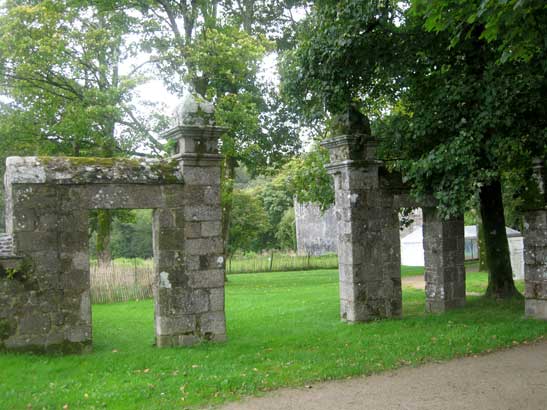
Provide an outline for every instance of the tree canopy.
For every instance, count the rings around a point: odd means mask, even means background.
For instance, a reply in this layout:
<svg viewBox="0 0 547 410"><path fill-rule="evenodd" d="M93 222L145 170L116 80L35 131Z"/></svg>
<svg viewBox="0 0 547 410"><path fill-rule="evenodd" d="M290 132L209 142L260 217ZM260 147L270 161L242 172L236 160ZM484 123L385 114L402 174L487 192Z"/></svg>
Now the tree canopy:
<svg viewBox="0 0 547 410"><path fill-rule="evenodd" d="M500 260L499 266L490 268L506 279L491 291L497 295L514 295L504 229L501 181L508 173L521 183L519 190L525 190L533 156L546 157L546 66L541 49L524 46L533 42L533 35L519 43L501 28L509 24L510 16L490 2L436 1L430 2L344 1L317 1L311 18L303 24L298 48L287 54L285 66L285 89L305 114L314 115L324 110L334 115L356 103L373 121L373 129L382 141L380 153L387 165L402 172L418 198L433 193L444 216L463 214L478 196L483 219L491 227L484 232L501 232L495 237L485 239L491 246L492 266ZM537 8L539 16L520 10L530 18L534 18L541 33L547 32L543 18L544 8ZM473 9L477 18L462 19ZM496 24L498 35L488 32ZM481 15L481 4L487 8Z"/></svg>

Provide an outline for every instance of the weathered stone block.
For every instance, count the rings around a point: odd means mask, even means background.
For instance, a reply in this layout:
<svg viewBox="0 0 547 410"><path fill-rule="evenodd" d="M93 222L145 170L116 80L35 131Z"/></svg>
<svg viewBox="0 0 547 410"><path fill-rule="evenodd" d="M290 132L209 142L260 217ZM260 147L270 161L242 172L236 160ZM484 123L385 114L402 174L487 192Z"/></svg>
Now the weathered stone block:
<svg viewBox="0 0 547 410"><path fill-rule="evenodd" d="M186 221L220 221L222 216L220 207L216 206L199 205L195 206L189 206L185 207L184 212L184 216Z"/></svg>
<svg viewBox="0 0 547 410"><path fill-rule="evenodd" d="M145 209L164 208L165 206L160 185L156 186L147 186L117 184L115 185L97 185L86 187L86 191L82 195L88 198L87 207L91 209L107 209L128 208Z"/></svg>
<svg viewBox="0 0 547 410"><path fill-rule="evenodd" d="M14 244L16 252L24 254L29 252L38 251L55 251L58 247L58 233L54 231L47 232L14 232Z"/></svg>
<svg viewBox="0 0 547 410"><path fill-rule="evenodd" d="M168 316L156 316L156 335L162 336L169 335L175 335L180 334L191 333L195 331L196 325L196 320L195 315L191 314L190 315Z"/></svg>
<svg viewBox="0 0 547 410"><path fill-rule="evenodd" d="M199 222L189 222L184 225L184 232L185 238L191 239L195 238L199 238L202 236L201 233L201 223Z"/></svg>
<svg viewBox="0 0 547 410"><path fill-rule="evenodd" d="M165 228L160 230L158 236L158 249L164 251L176 251L183 250L185 245L184 240L184 230L179 228Z"/></svg>
<svg viewBox="0 0 547 410"><path fill-rule="evenodd" d="M222 225L220 221L206 221L201 223L201 236L204 237L217 237L221 235L222 231Z"/></svg>
<svg viewBox="0 0 547 410"><path fill-rule="evenodd" d="M77 343L90 341L92 338L92 333L91 326L83 325L79 326L72 326L66 330L66 337L68 341Z"/></svg>
<svg viewBox="0 0 547 410"><path fill-rule="evenodd" d="M525 297L531 299L538 299L547 300L547 280L539 280L535 281L527 280L525 284Z"/></svg>
<svg viewBox="0 0 547 410"><path fill-rule="evenodd" d="M211 288L222 287L224 284L224 270L220 269L216 269L214 270L209 270L191 271L187 273L189 280L188 284L191 288L198 289L202 288L206 289Z"/></svg>
<svg viewBox="0 0 547 410"><path fill-rule="evenodd" d="M210 299L210 310L213 312L224 312L225 308L225 291L223 286L217 288L209 289Z"/></svg>
<svg viewBox="0 0 547 410"><path fill-rule="evenodd" d="M219 183L214 185L210 185L203 188L203 202L206 204L215 206L220 204L221 196L220 191L221 191Z"/></svg>
<svg viewBox="0 0 547 410"><path fill-rule="evenodd" d="M218 185L221 177L220 172L220 167L200 167L184 166L184 181L186 185Z"/></svg>
<svg viewBox="0 0 547 410"><path fill-rule="evenodd" d="M186 191L186 187L177 185L170 185L168 186L163 186L161 190L161 195L163 199L163 203L165 207L170 208L175 208L183 206L187 200L188 195Z"/></svg>
<svg viewBox="0 0 547 410"><path fill-rule="evenodd" d="M224 312L209 312L199 316L200 328L202 335L207 339L217 340L220 341L225 339L226 331L226 325Z"/></svg>
<svg viewBox="0 0 547 410"><path fill-rule="evenodd" d="M14 232L31 232L36 230L39 221L35 209L25 208L18 207L14 209L12 214L13 228Z"/></svg>
<svg viewBox="0 0 547 410"><path fill-rule="evenodd" d="M224 247L223 242L221 238L201 238L199 239L189 239L185 241L185 249L188 255L200 255L219 254L223 253Z"/></svg>
<svg viewBox="0 0 547 410"><path fill-rule="evenodd" d="M20 318L19 323L18 329L20 334L25 335L36 335L48 333L51 327L51 323L48 314L39 314L36 312L32 312Z"/></svg>
<svg viewBox="0 0 547 410"><path fill-rule="evenodd" d="M154 221L156 229L167 228L175 228L177 227L175 219L175 211L172 209L166 208L168 209L163 209L154 209L153 214Z"/></svg>
<svg viewBox="0 0 547 410"><path fill-rule="evenodd" d="M543 320L547 320L547 300L541 299L542 300L535 299L531 299L527 298L525 301L525 315L530 318Z"/></svg>

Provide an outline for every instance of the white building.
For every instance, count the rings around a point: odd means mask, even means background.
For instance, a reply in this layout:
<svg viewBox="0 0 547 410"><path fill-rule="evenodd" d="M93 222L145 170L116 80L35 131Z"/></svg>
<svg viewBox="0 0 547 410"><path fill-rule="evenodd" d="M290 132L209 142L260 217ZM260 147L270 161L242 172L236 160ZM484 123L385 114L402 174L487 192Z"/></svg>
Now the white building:
<svg viewBox="0 0 547 410"><path fill-rule="evenodd" d="M401 261L402 265L413 266L424 266L423 233L422 228L420 225L412 232L401 239ZM524 262L523 249L524 251L523 237L520 232L507 227L506 230L508 239L513 275L515 279L524 279ZM478 258L478 251L477 226L465 226L465 256L467 260Z"/></svg>

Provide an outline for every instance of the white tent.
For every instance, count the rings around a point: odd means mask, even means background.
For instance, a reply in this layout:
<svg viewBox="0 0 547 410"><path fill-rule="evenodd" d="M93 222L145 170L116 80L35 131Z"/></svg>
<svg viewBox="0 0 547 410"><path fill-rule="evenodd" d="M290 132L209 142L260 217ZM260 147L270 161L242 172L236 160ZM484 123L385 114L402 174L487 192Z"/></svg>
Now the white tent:
<svg viewBox="0 0 547 410"><path fill-rule="evenodd" d="M413 232L401 238L401 264L409 266L424 266L423 233L421 226L416 228ZM523 254L524 248L522 235L517 231L507 227L506 229L509 245L511 262L514 279L524 279L524 258ZM465 226L465 239L466 259L476 259L478 256L477 243L477 226Z"/></svg>

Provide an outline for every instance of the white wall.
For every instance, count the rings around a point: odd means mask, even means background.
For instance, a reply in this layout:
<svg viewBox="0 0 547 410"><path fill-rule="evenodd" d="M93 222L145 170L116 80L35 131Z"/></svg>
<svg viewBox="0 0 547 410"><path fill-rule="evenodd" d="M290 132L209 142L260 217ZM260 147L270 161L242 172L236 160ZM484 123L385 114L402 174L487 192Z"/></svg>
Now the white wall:
<svg viewBox="0 0 547 410"><path fill-rule="evenodd" d="M513 274L514 279L524 280L524 248L523 237L510 237L508 239L510 254L511 263Z"/></svg>
<svg viewBox="0 0 547 410"><path fill-rule="evenodd" d="M423 236L422 227L418 227L414 232L401 239L401 264L408 266L425 266L423 244L422 240ZM510 236L508 239L513 277L520 280L524 280L524 251L523 236ZM470 229L466 229L466 240L477 238L472 236L474 231Z"/></svg>

